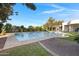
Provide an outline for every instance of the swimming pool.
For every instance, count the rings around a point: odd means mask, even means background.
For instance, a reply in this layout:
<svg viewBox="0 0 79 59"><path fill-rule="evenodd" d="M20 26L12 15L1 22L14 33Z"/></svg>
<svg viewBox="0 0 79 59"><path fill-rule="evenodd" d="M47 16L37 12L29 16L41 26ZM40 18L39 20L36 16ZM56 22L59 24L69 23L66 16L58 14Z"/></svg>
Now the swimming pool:
<svg viewBox="0 0 79 59"><path fill-rule="evenodd" d="M60 34L52 32L18 32L20 33L15 33L15 36L18 41L31 40L40 40L52 38L58 36L62 36Z"/></svg>

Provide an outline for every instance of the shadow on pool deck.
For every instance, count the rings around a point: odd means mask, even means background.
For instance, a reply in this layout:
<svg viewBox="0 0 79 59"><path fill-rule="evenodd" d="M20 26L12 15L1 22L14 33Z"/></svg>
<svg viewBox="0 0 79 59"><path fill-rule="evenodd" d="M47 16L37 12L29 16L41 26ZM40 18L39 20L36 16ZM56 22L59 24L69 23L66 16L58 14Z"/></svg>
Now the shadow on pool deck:
<svg viewBox="0 0 79 59"><path fill-rule="evenodd" d="M0 38L0 48L1 50L4 46L7 39L7 37L2 37L4 38Z"/></svg>
<svg viewBox="0 0 79 59"><path fill-rule="evenodd" d="M40 41L41 44L48 49L50 49L48 50L52 52L50 53L55 53L55 55L58 54L56 55L63 56L79 56L79 44L78 44L74 42L69 41L64 39L54 38L51 39Z"/></svg>

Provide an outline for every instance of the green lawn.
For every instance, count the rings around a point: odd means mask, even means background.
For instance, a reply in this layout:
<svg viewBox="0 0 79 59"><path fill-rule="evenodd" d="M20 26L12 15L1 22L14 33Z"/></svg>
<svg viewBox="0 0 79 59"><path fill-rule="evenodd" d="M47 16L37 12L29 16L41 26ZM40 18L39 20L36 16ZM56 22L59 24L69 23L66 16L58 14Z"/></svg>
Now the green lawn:
<svg viewBox="0 0 79 59"><path fill-rule="evenodd" d="M32 44L21 46L13 48L3 51L0 52L1 55L5 55L14 56L48 56L52 54L50 54L42 47L41 47L39 43L32 43Z"/></svg>
<svg viewBox="0 0 79 59"><path fill-rule="evenodd" d="M79 32L67 32L67 36L69 37L65 38L65 39L78 42L79 40Z"/></svg>

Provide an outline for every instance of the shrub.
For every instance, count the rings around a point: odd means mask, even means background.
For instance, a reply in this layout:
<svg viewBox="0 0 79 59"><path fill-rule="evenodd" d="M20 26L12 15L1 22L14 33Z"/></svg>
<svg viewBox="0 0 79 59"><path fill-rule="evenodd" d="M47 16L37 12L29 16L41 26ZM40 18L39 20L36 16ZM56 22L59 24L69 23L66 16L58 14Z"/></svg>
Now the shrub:
<svg viewBox="0 0 79 59"><path fill-rule="evenodd" d="M70 32L67 34L68 36L66 39L73 41L75 41L79 43L79 33L77 32Z"/></svg>
<svg viewBox="0 0 79 59"><path fill-rule="evenodd" d="M75 36L74 40L78 42L79 44L79 34L75 35Z"/></svg>

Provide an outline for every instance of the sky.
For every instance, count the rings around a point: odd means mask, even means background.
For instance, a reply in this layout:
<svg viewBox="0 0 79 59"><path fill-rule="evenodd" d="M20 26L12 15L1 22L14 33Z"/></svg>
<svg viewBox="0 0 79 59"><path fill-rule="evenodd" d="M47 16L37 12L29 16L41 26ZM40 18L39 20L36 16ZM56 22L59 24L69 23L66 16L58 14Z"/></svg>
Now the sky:
<svg viewBox="0 0 79 59"><path fill-rule="evenodd" d="M65 22L68 21L72 20L79 19L79 3L35 3L35 6L38 8L34 11L30 9L25 6L24 6L21 4L17 3L13 8L15 12L18 11L19 13L19 15L13 15L9 17L13 20L10 20L6 23L12 23L10 24L19 26L24 25L26 27L31 26L29 25L36 26L40 26L46 23L49 17L51 17L57 20L64 20Z"/></svg>

